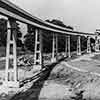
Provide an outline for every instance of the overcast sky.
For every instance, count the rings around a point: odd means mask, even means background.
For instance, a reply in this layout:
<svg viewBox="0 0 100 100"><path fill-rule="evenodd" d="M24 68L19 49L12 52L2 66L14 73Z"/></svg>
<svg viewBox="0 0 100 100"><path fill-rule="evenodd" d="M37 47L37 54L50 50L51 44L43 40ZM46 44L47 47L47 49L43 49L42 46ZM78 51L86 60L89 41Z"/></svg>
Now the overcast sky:
<svg viewBox="0 0 100 100"><path fill-rule="evenodd" d="M75 29L75 30L79 31L88 32L93 32L97 29L95 28L100 28L100 0L9 0L16 4L20 7L26 10L31 13L31 14L40 18L44 20L47 19L52 19L54 18L62 20L66 25L70 25L74 27Z"/></svg>

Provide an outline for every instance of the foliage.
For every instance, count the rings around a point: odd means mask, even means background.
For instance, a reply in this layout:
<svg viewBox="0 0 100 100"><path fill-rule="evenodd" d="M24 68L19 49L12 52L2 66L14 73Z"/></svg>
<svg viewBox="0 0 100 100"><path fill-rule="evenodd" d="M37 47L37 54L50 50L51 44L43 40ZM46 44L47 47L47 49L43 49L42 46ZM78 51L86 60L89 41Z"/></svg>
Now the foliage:
<svg viewBox="0 0 100 100"><path fill-rule="evenodd" d="M6 20L2 18L0 20L0 46L3 46L1 45L5 46L6 44L7 31L7 20Z"/></svg>
<svg viewBox="0 0 100 100"><path fill-rule="evenodd" d="M6 46L7 32L7 20L3 18L1 18L0 21L0 46ZM19 24L17 22L17 46L20 47L23 45L22 43L21 36L22 38L22 34L20 30Z"/></svg>
<svg viewBox="0 0 100 100"><path fill-rule="evenodd" d="M45 20L48 22L62 27L73 30L73 27L69 26L67 26L61 21L57 19L52 19L54 20L49 21L51 20Z"/></svg>
<svg viewBox="0 0 100 100"><path fill-rule="evenodd" d="M27 49L33 52L34 50L35 37L34 34L31 34L27 33L24 37L25 39L24 44Z"/></svg>
<svg viewBox="0 0 100 100"><path fill-rule="evenodd" d="M58 52L62 52L62 51L65 51L65 36L63 35L62 37L61 35L58 35L58 44L60 44L58 45ZM66 26L63 22L57 19L54 19L50 21L50 20L46 20L47 22L60 26L60 27L63 27L67 29L73 30L74 28L72 26ZM71 46L73 48L74 46L71 42ZM50 34L47 34L50 35ZM49 37L49 36L48 36ZM52 38L52 37L51 38ZM52 40L52 39L51 39ZM73 39L72 40L73 40ZM72 50L73 50L73 49Z"/></svg>
<svg viewBox="0 0 100 100"><path fill-rule="evenodd" d="M24 38L25 38L24 44L26 45L24 46L28 48L26 49L33 51L34 50L35 38L35 32L34 31L35 29L36 28L30 25L28 25L28 32L25 36ZM42 35L43 48L43 52L49 53L52 52L52 39L53 37L52 32L51 32L47 30L42 30L43 34ZM65 36L63 35L58 35L58 52L66 51L65 50ZM55 19L51 20L52 21L48 20L45 20L49 23L50 23L63 27L67 29L73 30L74 28L71 26L66 26L62 21ZM71 36L71 51L76 51L77 47L77 40L78 36L72 35ZM81 36L81 50L85 50L87 47L87 38L83 36ZM93 39L92 38L91 42L95 41Z"/></svg>
<svg viewBox="0 0 100 100"><path fill-rule="evenodd" d="M62 21L55 19L51 20L52 21L48 20L45 20L48 22L59 26L63 27L67 29L73 30L75 29L71 26L66 26ZM65 46L65 37L63 36L59 36L58 38L59 50L57 51L64 51L65 49L64 50ZM71 35L71 51L76 51L77 47L77 36L73 35ZM86 43L87 39L83 36L81 36L81 42L82 46L81 44L82 47L81 48L82 50L86 49L87 41ZM59 37L60 37L60 38L59 39Z"/></svg>
<svg viewBox="0 0 100 100"><path fill-rule="evenodd" d="M21 38L22 38L22 34L20 30L19 24L17 22L17 45L18 47L22 47L23 45Z"/></svg>
<svg viewBox="0 0 100 100"><path fill-rule="evenodd" d="M34 52L34 48L35 38L35 33L34 35L35 31L35 28L33 26L29 25L27 25L28 31L28 32L24 37L25 41L24 39L24 46L29 50L33 52Z"/></svg>

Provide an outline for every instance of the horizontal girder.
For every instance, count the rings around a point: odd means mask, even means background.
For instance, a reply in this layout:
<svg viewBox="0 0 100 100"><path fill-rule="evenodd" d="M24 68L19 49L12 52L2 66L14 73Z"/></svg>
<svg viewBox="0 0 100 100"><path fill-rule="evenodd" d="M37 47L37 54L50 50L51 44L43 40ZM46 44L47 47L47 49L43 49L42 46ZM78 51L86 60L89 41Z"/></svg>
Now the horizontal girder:
<svg viewBox="0 0 100 100"><path fill-rule="evenodd" d="M78 35L85 36L83 35L87 36L96 35L92 33L76 32L78 31L69 30L65 28L59 27L61 26L54 25L45 21L42 20L30 14L24 10L15 5L7 0L0 0L0 13L8 17L11 17L21 22L32 25L39 28L51 31L62 34L74 35Z"/></svg>

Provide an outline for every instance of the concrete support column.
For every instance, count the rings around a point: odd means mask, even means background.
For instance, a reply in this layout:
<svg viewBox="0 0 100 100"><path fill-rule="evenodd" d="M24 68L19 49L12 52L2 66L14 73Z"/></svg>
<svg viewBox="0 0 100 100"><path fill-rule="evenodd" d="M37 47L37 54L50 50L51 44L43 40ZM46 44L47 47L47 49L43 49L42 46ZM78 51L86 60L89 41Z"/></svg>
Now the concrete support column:
<svg viewBox="0 0 100 100"><path fill-rule="evenodd" d="M56 45L55 43L56 47L56 60L58 60L58 34L56 34Z"/></svg>
<svg viewBox="0 0 100 100"><path fill-rule="evenodd" d="M98 52L99 50L99 41L97 35L95 38L95 51Z"/></svg>
<svg viewBox="0 0 100 100"><path fill-rule="evenodd" d="M91 53L91 46L90 43L91 45L90 40L90 36L87 36L87 53Z"/></svg>
<svg viewBox="0 0 100 100"><path fill-rule="evenodd" d="M57 34L55 34L53 33L52 48L52 56L51 61L52 63L57 61L57 57L58 49L58 43Z"/></svg>
<svg viewBox="0 0 100 100"><path fill-rule="evenodd" d="M55 62L55 40L54 35L53 33L52 45L52 55L51 62Z"/></svg>
<svg viewBox="0 0 100 100"><path fill-rule="evenodd" d="M70 46L70 36L67 36L68 40L68 57L70 58L71 57Z"/></svg>
<svg viewBox="0 0 100 100"><path fill-rule="evenodd" d="M34 68L38 70L41 70L42 68L42 33L39 29L35 29L35 46L34 59L34 63L35 67Z"/></svg>
<svg viewBox="0 0 100 100"><path fill-rule="evenodd" d="M19 86L17 76L17 61L16 46L16 41L17 27L16 21L13 19L9 19L7 24L8 28L7 35L7 40L6 55L6 60L5 75L5 81L7 86L10 87L8 86L17 87ZM12 60L12 64L13 68L10 68L11 63L10 63Z"/></svg>
<svg viewBox="0 0 100 100"><path fill-rule="evenodd" d="M81 55L81 39L80 41L81 37L79 36L78 35L77 44L77 55Z"/></svg>
<svg viewBox="0 0 100 100"><path fill-rule="evenodd" d="M65 56L63 57L67 57L68 53L68 39L66 35L65 38Z"/></svg>

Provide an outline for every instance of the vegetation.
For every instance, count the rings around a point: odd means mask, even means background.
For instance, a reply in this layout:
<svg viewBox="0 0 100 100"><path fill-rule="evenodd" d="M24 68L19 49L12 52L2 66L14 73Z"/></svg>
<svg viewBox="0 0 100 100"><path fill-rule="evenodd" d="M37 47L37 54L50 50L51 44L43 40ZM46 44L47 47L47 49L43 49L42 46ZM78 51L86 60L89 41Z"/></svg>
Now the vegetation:
<svg viewBox="0 0 100 100"><path fill-rule="evenodd" d="M34 31L35 29L36 28L30 25L28 25L28 33L24 36L25 40L24 42L25 46L27 49L32 51L33 52L34 52L34 48L35 38L35 32ZM52 32L44 30L42 32L45 34L42 34L43 40L43 52L50 53L52 50L53 49L49 47L52 47ZM55 19L51 20L52 21L48 20L45 20L49 23L51 23L65 28L70 30L74 30L75 29L71 26L66 26L62 21ZM65 50L65 36L58 35L58 45L59 43L58 48L58 52L61 52ZM71 51L76 51L77 47L77 36L75 36L71 35ZM84 50L87 48L87 38L83 36L81 36L81 49ZM91 40L92 44L94 42L92 38Z"/></svg>
<svg viewBox="0 0 100 100"><path fill-rule="evenodd" d="M6 20L2 18L0 20L0 46L5 46L6 44L7 31L7 20Z"/></svg>
<svg viewBox="0 0 100 100"><path fill-rule="evenodd" d="M22 38L22 34L20 30L19 24L17 22L17 46L20 47L22 46L23 48L24 44L26 48L31 51L34 52L35 35L35 27L34 27L30 25L28 25L28 32L24 37L25 40L23 45L22 41L21 38ZM52 47L52 32L45 30L41 31L46 34L42 34L43 38L43 52L44 52L48 53L52 51L52 48L49 47ZM3 18L1 18L0 21L0 46L6 46L7 30L7 20ZM66 26L62 21L55 19L51 20L52 21L48 20L45 20L49 23L51 23L65 28L70 30L74 30L75 29L71 26ZM65 36L62 36L58 35L58 45L59 43L58 48L58 52L61 52L65 50ZM75 36L71 35L71 51L76 51L77 45L77 36ZM84 50L85 50L87 46L86 47L87 43L87 38L83 36L81 38L81 49ZM94 41L95 40L91 39L91 42L94 43Z"/></svg>
<svg viewBox="0 0 100 100"><path fill-rule="evenodd" d="M48 20L45 20L48 22L62 27L73 30L74 28L70 26L66 26L62 21L55 19L51 20L52 21Z"/></svg>
<svg viewBox="0 0 100 100"><path fill-rule="evenodd" d="M1 18L0 21L0 46L6 46L7 32L7 20L3 18ZM19 24L17 22L17 46L20 47L23 45L22 40L21 41L22 34L20 30Z"/></svg>
<svg viewBox="0 0 100 100"><path fill-rule="evenodd" d="M35 38L35 30L34 32L35 28L33 26L29 25L27 25L28 29L28 33L24 36L25 41L24 39L24 44L27 49L33 52L34 52L34 48Z"/></svg>

